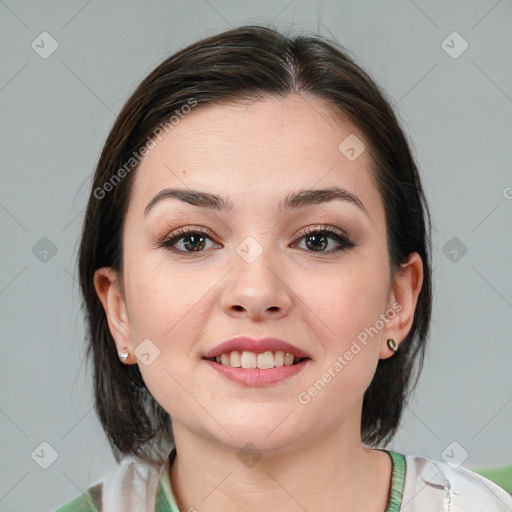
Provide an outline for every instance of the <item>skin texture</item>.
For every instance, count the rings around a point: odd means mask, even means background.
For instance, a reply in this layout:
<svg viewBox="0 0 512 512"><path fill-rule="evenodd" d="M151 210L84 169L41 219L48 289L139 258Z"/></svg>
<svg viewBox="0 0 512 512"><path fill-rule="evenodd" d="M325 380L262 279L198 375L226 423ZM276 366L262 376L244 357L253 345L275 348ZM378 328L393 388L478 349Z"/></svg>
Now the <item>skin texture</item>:
<svg viewBox="0 0 512 512"><path fill-rule="evenodd" d="M370 383L379 359L394 355L385 341L391 337L399 344L410 330L423 276L421 258L415 253L391 283L386 240L386 224L382 200L370 174L371 161L367 150L350 162L337 147L351 133L365 139L355 127L333 115L324 101L308 95L290 95L283 99L274 98L243 105L208 105L196 107L144 157L136 174L124 229L124 295L120 292L119 277L109 267L97 270L94 285L106 311L117 349L133 351L146 338L161 352L148 367L132 355L127 364L138 364L150 392L172 417L178 455L169 475L181 510L238 511L242 501L246 511L261 511L265 506L274 511L385 511L390 486L391 462L387 453L361 445L360 426L363 395ZM267 387L246 387L223 378L201 360L202 354L223 341L237 335L281 338L308 352L312 360L297 376ZM396 304L401 307L336 376L306 405L297 400L299 393L308 390L365 329ZM293 190L341 186L360 198L369 215L350 202L336 200L280 213L276 210L280 201ZM222 196L234 203L232 212L211 211L174 199L162 200L145 216L146 204L166 187L198 190ZM200 252L186 252L183 238L177 246L181 254L157 246L158 237L168 238L175 229L186 226L209 228L214 235ZM300 232L305 227L328 225L349 232L354 247L332 252L339 244L331 238L323 252L317 251L309 238ZM235 250L248 235L257 241L263 253L249 264ZM250 441L262 455L256 465L246 466L236 454Z"/></svg>

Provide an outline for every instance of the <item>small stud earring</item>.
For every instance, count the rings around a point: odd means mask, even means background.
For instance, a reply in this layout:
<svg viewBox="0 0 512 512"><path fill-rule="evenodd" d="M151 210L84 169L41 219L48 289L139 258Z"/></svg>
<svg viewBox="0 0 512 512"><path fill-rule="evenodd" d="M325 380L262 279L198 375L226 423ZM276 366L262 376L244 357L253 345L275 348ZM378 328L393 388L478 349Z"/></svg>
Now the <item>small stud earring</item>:
<svg viewBox="0 0 512 512"><path fill-rule="evenodd" d="M119 359L124 363L130 356L130 352L126 351L127 352L120 352L119 355Z"/></svg>
<svg viewBox="0 0 512 512"><path fill-rule="evenodd" d="M388 345L391 350L396 353L398 349L398 346L394 339L388 339L387 342Z"/></svg>

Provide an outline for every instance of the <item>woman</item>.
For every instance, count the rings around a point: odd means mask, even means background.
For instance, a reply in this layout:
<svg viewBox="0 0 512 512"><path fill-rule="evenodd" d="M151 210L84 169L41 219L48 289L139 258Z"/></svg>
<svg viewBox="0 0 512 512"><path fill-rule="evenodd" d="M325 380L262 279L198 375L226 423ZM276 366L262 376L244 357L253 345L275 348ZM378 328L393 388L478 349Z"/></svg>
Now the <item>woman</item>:
<svg viewBox="0 0 512 512"><path fill-rule="evenodd" d="M336 45L319 37L286 37L267 27L241 27L195 43L162 62L141 84L125 105L107 140L97 168L84 223L79 258L81 288L85 303L94 373L96 410L120 467L60 511L96 510L113 511L316 511L505 511L512 507L512 498L496 485L465 468L382 449L396 433L403 408L420 372L429 330L432 301L430 219L419 174L397 119L379 87Z"/></svg>

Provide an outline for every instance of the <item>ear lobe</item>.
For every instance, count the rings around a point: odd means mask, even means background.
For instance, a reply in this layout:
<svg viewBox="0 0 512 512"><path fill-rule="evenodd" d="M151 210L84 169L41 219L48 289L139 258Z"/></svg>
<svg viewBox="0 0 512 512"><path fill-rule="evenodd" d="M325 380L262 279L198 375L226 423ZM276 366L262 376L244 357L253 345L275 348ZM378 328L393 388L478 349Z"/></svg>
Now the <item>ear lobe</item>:
<svg viewBox="0 0 512 512"><path fill-rule="evenodd" d="M131 339L125 301L120 289L120 285L119 278L116 272L109 267L104 267L95 271L94 278L94 285L98 296L103 306L111 334L115 340L117 352L121 352L127 349L131 351Z"/></svg>
<svg viewBox="0 0 512 512"><path fill-rule="evenodd" d="M388 308L397 313L388 322L382 341L379 358L384 359L394 356L394 352L389 346L387 342L389 338L395 340L399 348L401 342L409 333L413 323L415 310L417 302L423 283L423 263L418 253L412 253L409 257L407 262L399 270L396 274L389 297Z"/></svg>

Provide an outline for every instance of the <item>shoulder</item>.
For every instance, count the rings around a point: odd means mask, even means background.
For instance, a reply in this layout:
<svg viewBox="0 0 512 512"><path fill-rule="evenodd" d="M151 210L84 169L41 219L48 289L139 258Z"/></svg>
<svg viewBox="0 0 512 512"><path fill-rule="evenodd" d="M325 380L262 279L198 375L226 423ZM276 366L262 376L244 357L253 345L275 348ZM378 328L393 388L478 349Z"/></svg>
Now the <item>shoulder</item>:
<svg viewBox="0 0 512 512"><path fill-rule="evenodd" d="M144 510L153 503L159 481L159 472L152 467L132 457L125 457L119 464L104 477L102 481L90 488L77 498L59 508L56 512L108 512L112 510L127 512Z"/></svg>
<svg viewBox="0 0 512 512"><path fill-rule="evenodd" d="M439 505L441 511L448 503L452 512L480 512L484 510L488 512L510 512L512 508L512 496L503 489L493 482L469 469L462 466L433 460L428 458L412 455L405 455L406 469L402 506L403 512L408 512L414 510L434 510L434 506Z"/></svg>
<svg viewBox="0 0 512 512"><path fill-rule="evenodd" d="M59 508L56 512L100 512L102 509L102 488L103 484L99 483L92 487L91 487L80 496L71 501Z"/></svg>

